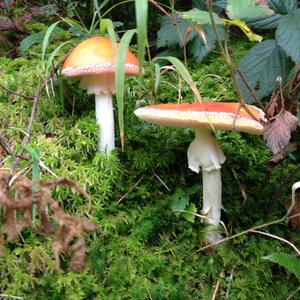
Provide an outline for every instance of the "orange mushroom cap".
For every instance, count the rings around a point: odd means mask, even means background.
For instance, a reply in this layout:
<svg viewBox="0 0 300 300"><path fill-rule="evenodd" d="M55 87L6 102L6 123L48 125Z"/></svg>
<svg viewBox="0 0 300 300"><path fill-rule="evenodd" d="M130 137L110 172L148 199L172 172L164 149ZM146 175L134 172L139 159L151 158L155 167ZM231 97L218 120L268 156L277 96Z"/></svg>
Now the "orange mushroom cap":
<svg viewBox="0 0 300 300"><path fill-rule="evenodd" d="M112 42L109 38L101 37L93 37L82 42L74 48L70 54L65 61L62 67L62 74L68 77L80 76L82 75L110 73L115 73L116 67L116 55L120 47L119 43L116 43L114 48ZM125 60L125 74L131 74L135 75L140 73L139 68L139 64L138 60L135 56L131 51L127 49Z"/></svg>
<svg viewBox="0 0 300 300"><path fill-rule="evenodd" d="M264 121L264 112L260 109L251 105L245 105L246 108L240 105L240 103L222 102L194 102L196 103L167 104L152 105L140 108L135 111L135 114L140 118L148 122L168 126L177 127L198 128L196 127L210 128L241 131L251 133L262 134L263 130L263 124L259 121Z"/></svg>

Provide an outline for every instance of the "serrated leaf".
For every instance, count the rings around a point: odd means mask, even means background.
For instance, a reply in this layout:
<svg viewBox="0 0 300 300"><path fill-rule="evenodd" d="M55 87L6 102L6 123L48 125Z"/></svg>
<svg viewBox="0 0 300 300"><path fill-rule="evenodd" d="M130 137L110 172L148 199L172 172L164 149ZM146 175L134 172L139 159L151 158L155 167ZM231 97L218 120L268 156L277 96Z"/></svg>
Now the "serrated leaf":
<svg viewBox="0 0 300 300"><path fill-rule="evenodd" d="M291 132L295 130L298 124L298 120L296 116L292 115L289 111L283 110L275 117L275 120L269 124L265 126L263 136L265 141L267 142L267 146L271 149L274 154L276 154L285 149L289 143L291 136Z"/></svg>
<svg viewBox="0 0 300 300"><path fill-rule="evenodd" d="M194 57L200 62L209 52L211 49L215 48L216 39L215 38L215 34L212 27L209 25L204 25L203 27L203 31L205 35L207 43L207 45L205 45L204 41L198 36L194 37L192 41L189 44L189 50ZM224 31L223 27L218 26L218 31L221 38L222 39L224 39Z"/></svg>
<svg viewBox="0 0 300 300"><path fill-rule="evenodd" d="M192 223L194 223L195 217L195 215L197 211L196 207L194 203L190 203L192 204L188 204L190 205L184 209L187 212L183 212L182 215L186 220Z"/></svg>
<svg viewBox="0 0 300 300"><path fill-rule="evenodd" d="M251 27L262 29L267 29L276 28L284 15L293 13L296 11L297 5L297 0L269 0L267 4L274 12L274 14L270 16L264 17L247 18L245 21Z"/></svg>
<svg viewBox="0 0 300 300"><path fill-rule="evenodd" d="M194 22L200 25L211 24L211 21L209 13L206 11L200 10L196 8L185 12L180 13L179 16L184 19ZM217 14L213 13L213 17L216 25L223 25L223 21Z"/></svg>
<svg viewBox="0 0 300 300"><path fill-rule="evenodd" d="M300 281L300 259L290 254L284 253L272 253L272 254L262 257L264 259L270 261L274 263L277 263L283 267L284 267L290 272L295 274L299 281Z"/></svg>
<svg viewBox="0 0 300 300"><path fill-rule="evenodd" d="M283 83L287 79L291 66L290 62L275 40L266 40L254 46L240 62L240 70L248 84L257 97L260 98L266 96L274 89L277 77L279 76L283 79ZM254 101L239 75L236 75L242 93L247 103L253 103Z"/></svg>
<svg viewBox="0 0 300 300"><path fill-rule="evenodd" d="M219 13L226 9L227 4L227 0L214 0L212 4L212 8L215 13ZM202 10L207 10L207 0L194 0L193 2L193 6L198 8Z"/></svg>
<svg viewBox="0 0 300 300"><path fill-rule="evenodd" d="M292 13L297 9L298 1L296 0L269 0L268 3L268 5L275 13L283 15Z"/></svg>
<svg viewBox="0 0 300 300"><path fill-rule="evenodd" d="M163 17L161 21L161 26L159 31L158 32L157 41L157 45L156 43L157 48L167 47L171 47L177 45L183 46L183 37L185 37L189 27L193 25L192 22L176 17L175 22L173 22L170 18L166 17ZM193 38L196 34L195 30L194 29L189 35L187 38L186 42L187 42Z"/></svg>
<svg viewBox="0 0 300 300"><path fill-rule="evenodd" d="M287 15L282 18L276 31L275 35L278 43L286 53L287 55L291 57L296 64L300 62L300 14L296 14L292 15Z"/></svg>
<svg viewBox="0 0 300 300"><path fill-rule="evenodd" d="M263 17L268 16L272 14L272 12L267 5L261 4L257 5L255 0L242 0L244 1L236 0L228 0L227 6L226 9L227 14L230 19L242 19L254 17Z"/></svg>

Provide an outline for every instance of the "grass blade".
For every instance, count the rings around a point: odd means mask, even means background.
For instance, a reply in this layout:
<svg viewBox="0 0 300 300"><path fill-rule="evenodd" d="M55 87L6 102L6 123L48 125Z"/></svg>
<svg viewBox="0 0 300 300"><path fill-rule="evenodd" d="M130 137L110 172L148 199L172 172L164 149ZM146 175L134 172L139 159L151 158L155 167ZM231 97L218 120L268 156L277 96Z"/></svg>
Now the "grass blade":
<svg viewBox="0 0 300 300"><path fill-rule="evenodd" d="M55 49L51 54L48 59L46 69L46 73L48 73L48 71L50 68L55 57L59 50L67 44L71 43L71 41L67 41L61 44L56 48Z"/></svg>
<svg viewBox="0 0 300 300"><path fill-rule="evenodd" d="M160 65L157 63L153 64L155 65L155 89L154 87L155 94L157 94L160 82Z"/></svg>
<svg viewBox="0 0 300 300"><path fill-rule="evenodd" d="M44 60L46 49L48 45L49 39L51 34L55 28L61 21L58 21L54 23L50 26L49 27L46 32L45 35L42 45L42 60Z"/></svg>
<svg viewBox="0 0 300 300"><path fill-rule="evenodd" d="M144 54L145 48L147 44L147 29L148 9L148 1L146 0L135 0L135 10L136 16L137 30L138 50L137 56L140 63L140 71L141 71L144 59Z"/></svg>
<svg viewBox="0 0 300 300"><path fill-rule="evenodd" d="M190 74L185 66L178 58L171 56L167 56L163 57L157 57L153 59L153 61L162 60L168 60L175 68L182 77L188 84L191 88L197 100L197 101L201 102L202 100L202 98L198 89Z"/></svg>
<svg viewBox="0 0 300 300"><path fill-rule="evenodd" d="M124 68L126 52L129 46L131 40L136 31L135 29L131 29L126 32L123 36L120 41L120 46L116 59L116 72L115 76L116 88L116 97L118 109L118 119L120 131L120 136L122 148L123 151L124 147L124 117L123 113L124 109L124 87L125 79Z"/></svg>
<svg viewBox="0 0 300 300"><path fill-rule="evenodd" d="M102 35L103 36L107 30L109 36L112 41L112 44L115 45L116 41L116 34L113 23L110 19L101 19L100 23L100 27L99 31L101 36ZM115 48L114 46L113 48Z"/></svg>

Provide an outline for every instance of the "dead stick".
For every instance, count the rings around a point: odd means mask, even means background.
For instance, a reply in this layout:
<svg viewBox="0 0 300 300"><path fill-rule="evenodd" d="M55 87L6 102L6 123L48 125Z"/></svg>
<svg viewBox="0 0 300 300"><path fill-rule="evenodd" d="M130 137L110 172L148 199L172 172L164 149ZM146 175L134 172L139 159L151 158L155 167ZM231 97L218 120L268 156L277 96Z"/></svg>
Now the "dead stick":
<svg viewBox="0 0 300 300"><path fill-rule="evenodd" d="M11 171L14 172L19 164L20 158L23 154L26 146L30 141L32 131L33 123L37 113L40 98L45 88L48 83L54 76L56 74L62 63L68 55L70 53L67 53L52 70L50 74L46 79L42 85L36 92L33 98L34 100L30 117L27 129L27 133L24 138L23 140L22 147L18 154L18 155L15 160L12 168Z"/></svg>

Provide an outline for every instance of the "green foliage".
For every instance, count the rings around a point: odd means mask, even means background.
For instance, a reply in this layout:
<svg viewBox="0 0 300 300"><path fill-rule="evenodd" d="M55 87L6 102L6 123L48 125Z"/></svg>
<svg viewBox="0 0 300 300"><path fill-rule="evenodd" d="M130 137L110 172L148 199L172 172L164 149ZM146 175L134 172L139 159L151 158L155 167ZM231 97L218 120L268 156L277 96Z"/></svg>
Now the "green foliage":
<svg viewBox="0 0 300 300"><path fill-rule="evenodd" d="M291 15L287 15L283 17L278 26L278 28L276 32L276 37L278 41L279 46L284 50L286 54L292 58L295 64L299 63L300 61L300 47L299 47L297 42L300 38L300 10L299 13Z"/></svg>
<svg viewBox="0 0 300 300"><path fill-rule="evenodd" d="M284 253L273 253L263 257L263 259L268 260L274 263L276 263L285 268L290 272L295 274L299 281L300 281L300 259L290 254Z"/></svg>
<svg viewBox="0 0 300 300"><path fill-rule="evenodd" d="M230 19L242 19L254 17L265 17L270 15L270 12L267 5L257 5L255 0L245 0L241 2L242 1L234 0L229 0L227 1L226 12Z"/></svg>
<svg viewBox="0 0 300 300"><path fill-rule="evenodd" d="M245 79L254 92L257 97L260 98L270 93L275 87L277 77L279 76L283 79L284 83L288 77L291 66L291 62L278 44L276 40L270 39L254 46L240 62L240 69ZM248 102L253 103L254 100L238 74L237 76L239 85L244 96Z"/></svg>
<svg viewBox="0 0 300 300"><path fill-rule="evenodd" d="M250 87L257 97L261 98L268 95L275 87L277 77L281 77L284 83L285 83L295 64L299 62L300 54L300 47L297 41L300 37L299 24L299 10L297 10L299 3L295 0L286 1L276 0L267 2L272 10L276 13L266 18L258 18L246 20L251 25L260 28L276 28L275 35L275 40L268 40L263 43L252 48L241 61L240 70ZM237 74L243 95L248 103L252 103L253 99L250 95L245 85ZM253 73L260 70L261 76L257 77ZM262 61L268 61L272 61L272 64L261 64ZM292 64L289 57L295 62Z"/></svg>
<svg viewBox="0 0 300 300"><path fill-rule="evenodd" d="M193 212L201 210L201 178L188 170L186 152L194 134L192 129L166 128L140 122L133 114L134 109L149 102L158 103L182 101L178 94L178 74L174 72L159 73L159 67L145 66L145 79L141 82L130 79L126 80L124 91L124 123L126 127L125 153L120 151L120 139L116 139L118 149L108 158L96 152L98 128L95 124L94 105L91 98L74 88L75 84L56 76L53 81L54 94L50 91L49 96L43 95L40 100L39 112L35 121L30 146L39 151L40 159L51 172L40 166L41 180L53 180L55 175L73 179L92 196L91 206L71 191L63 188L57 188L53 193L65 210L75 215L88 217L102 228L101 233L89 236L89 253L86 269L81 274L67 273L67 260L63 256L61 269L56 269L50 241L29 231L24 231L18 240L5 245L5 256L0 258L0 293L36 299L211 299L215 285L220 280L221 284L218 293L219 299L284 299L300 284L294 276L286 280L287 272L283 269L275 273L272 264L262 262L261 258L268 253L285 251L285 245L278 241L254 234L241 236L224 244L212 255L197 251L204 240L205 228L200 218L193 218L193 223L186 220L187 214L181 213L177 218L172 209L175 205L187 209L189 204ZM271 155L260 137L236 132L217 132L215 134L227 158L222 168L223 202L226 212L223 218L230 235L251 227L280 217L285 213L284 202L290 195L290 190L278 184L294 170L294 163L286 159L269 174L266 166ZM209 53L200 65L190 58L187 69L181 69L181 75L189 69L189 80L181 82L180 93L185 102L196 101L188 82L198 87L204 100L214 100L227 101L236 97L231 85L228 69L217 54ZM41 62L41 46L28 48L25 56L14 59L0 58L1 84L21 93L31 96L46 75L47 61ZM18 151L23 139L32 105L31 100L26 100L0 89L0 133L11 142L12 151ZM74 42L83 37L82 24L69 21L72 31L61 36L54 33L45 53L52 60L63 54L64 47L51 56L58 47L69 39ZM299 236L284 224L270 226L269 232L284 237L297 245ZM238 59L252 46L249 41L232 39L231 44ZM282 188L278 204L268 217L265 212L278 188ZM191 47L203 46L203 52L207 53L197 32L193 31L188 38ZM232 167L236 172L240 183L247 195L247 201L242 198L241 189L232 173ZM32 161L22 160L19 168L24 172L32 166ZM4 160L1 151L0 156L3 168L11 168L12 158ZM214 1L217 12L225 7L225 0ZM99 8L102 18L109 1L102 1ZM32 33L46 28L32 22L31 27ZM205 34L213 36L211 29L204 25ZM85 3L78 3L78 10L86 10ZM112 26L108 25L102 32L112 32ZM173 45L171 36L167 42ZM201 5L205 1L194 1Z"/></svg>

